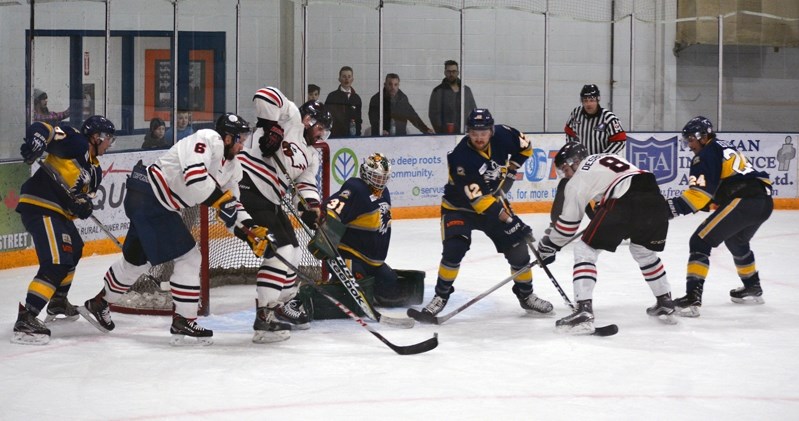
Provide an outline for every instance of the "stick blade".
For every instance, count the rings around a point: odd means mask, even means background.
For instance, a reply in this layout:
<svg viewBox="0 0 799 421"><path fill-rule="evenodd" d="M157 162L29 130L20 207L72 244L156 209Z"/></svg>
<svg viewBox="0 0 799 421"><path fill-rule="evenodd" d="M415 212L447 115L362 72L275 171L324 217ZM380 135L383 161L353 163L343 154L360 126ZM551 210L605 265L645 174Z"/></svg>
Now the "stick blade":
<svg viewBox="0 0 799 421"><path fill-rule="evenodd" d="M396 318L387 316L383 314L379 314L379 323L389 326L399 328L412 328L415 324L415 319L407 317L402 317Z"/></svg>
<svg viewBox="0 0 799 421"><path fill-rule="evenodd" d="M406 313L408 317L414 320L424 324L439 324L437 317L427 313L411 308L409 308Z"/></svg>
<svg viewBox="0 0 799 421"><path fill-rule="evenodd" d="M411 355L418 354L430 351L434 349L438 346L438 334L435 332L433 337L422 342L413 345L405 346L401 346L389 344L392 350L401 355Z"/></svg>

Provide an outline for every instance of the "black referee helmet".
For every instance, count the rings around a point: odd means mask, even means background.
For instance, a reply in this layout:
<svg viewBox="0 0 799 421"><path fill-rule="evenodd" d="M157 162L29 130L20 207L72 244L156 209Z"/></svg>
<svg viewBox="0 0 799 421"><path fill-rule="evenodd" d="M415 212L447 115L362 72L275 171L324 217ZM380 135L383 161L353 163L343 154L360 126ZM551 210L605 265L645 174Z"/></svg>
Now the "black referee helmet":
<svg viewBox="0 0 799 421"><path fill-rule="evenodd" d="M586 84L581 88L580 95L581 99L584 98L598 98L600 95L600 91L597 85L593 84Z"/></svg>

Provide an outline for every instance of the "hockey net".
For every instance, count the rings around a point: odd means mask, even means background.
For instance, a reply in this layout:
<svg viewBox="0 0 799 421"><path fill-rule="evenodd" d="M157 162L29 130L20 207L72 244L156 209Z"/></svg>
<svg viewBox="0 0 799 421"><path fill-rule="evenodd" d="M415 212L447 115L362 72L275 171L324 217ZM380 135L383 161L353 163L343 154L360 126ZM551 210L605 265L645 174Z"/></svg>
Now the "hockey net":
<svg viewBox="0 0 799 421"><path fill-rule="evenodd" d="M202 255L202 264L199 269L201 281L201 296L198 314L207 316L210 312L209 294L210 288L227 285L255 284L257 272L262 259L255 257L248 245L227 231L223 224L216 219L215 209L202 205L185 209L181 212L183 221L196 239ZM120 313L154 315L171 315L173 308L168 285L174 266L171 261L152 267L147 274L142 275L126 294L116 303L111 306L112 310ZM284 209L293 225L302 253L298 269L313 279L321 281L328 279L328 274L321 261L314 258L305 246L310 240L310 236L284 205ZM330 156L328 144L322 142L314 145L321 157L320 171L317 175L317 184L322 198L329 196ZM292 203L292 196L287 196L288 202Z"/></svg>

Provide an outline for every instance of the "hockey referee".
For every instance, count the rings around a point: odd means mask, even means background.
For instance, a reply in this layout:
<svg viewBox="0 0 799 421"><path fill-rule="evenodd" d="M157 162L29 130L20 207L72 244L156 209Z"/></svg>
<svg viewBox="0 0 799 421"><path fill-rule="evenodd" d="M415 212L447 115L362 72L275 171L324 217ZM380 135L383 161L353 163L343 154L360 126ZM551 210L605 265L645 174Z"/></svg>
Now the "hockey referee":
<svg viewBox="0 0 799 421"><path fill-rule="evenodd" d="M581 105L573 109L564 128L566 135L566 142L575 141L583 144L586 148L589 155L607 153L622 155L626 139L626 134L617 116L610 110L600 106L600 90L596 84L588 84L583 86L580 92ZM564 190L568 179L560 179L551 210L551 220L553 225L562 211L564 199ZM593 216L590 211L588 216Z"/></svg>

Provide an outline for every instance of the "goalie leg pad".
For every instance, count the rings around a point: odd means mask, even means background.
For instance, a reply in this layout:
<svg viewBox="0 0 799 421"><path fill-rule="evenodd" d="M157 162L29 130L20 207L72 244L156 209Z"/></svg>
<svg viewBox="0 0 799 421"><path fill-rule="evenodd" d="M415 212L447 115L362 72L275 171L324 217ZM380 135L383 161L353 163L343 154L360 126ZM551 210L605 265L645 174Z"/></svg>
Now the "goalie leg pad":
<svg viewBox="0 0 799 421"><path fill-rule="evenodd" d="M313 287L309 285L303 285L300 289L298 296L302 301L306 311L310 320L336 319L345 318L349 317ZM365 313L349 294L343 285L336 281L336 283L316 285L316 286L340 302L354 313L360 317L365 317ZM374 302L374 277L368 277L356 281L369 302Z"/></svg>

